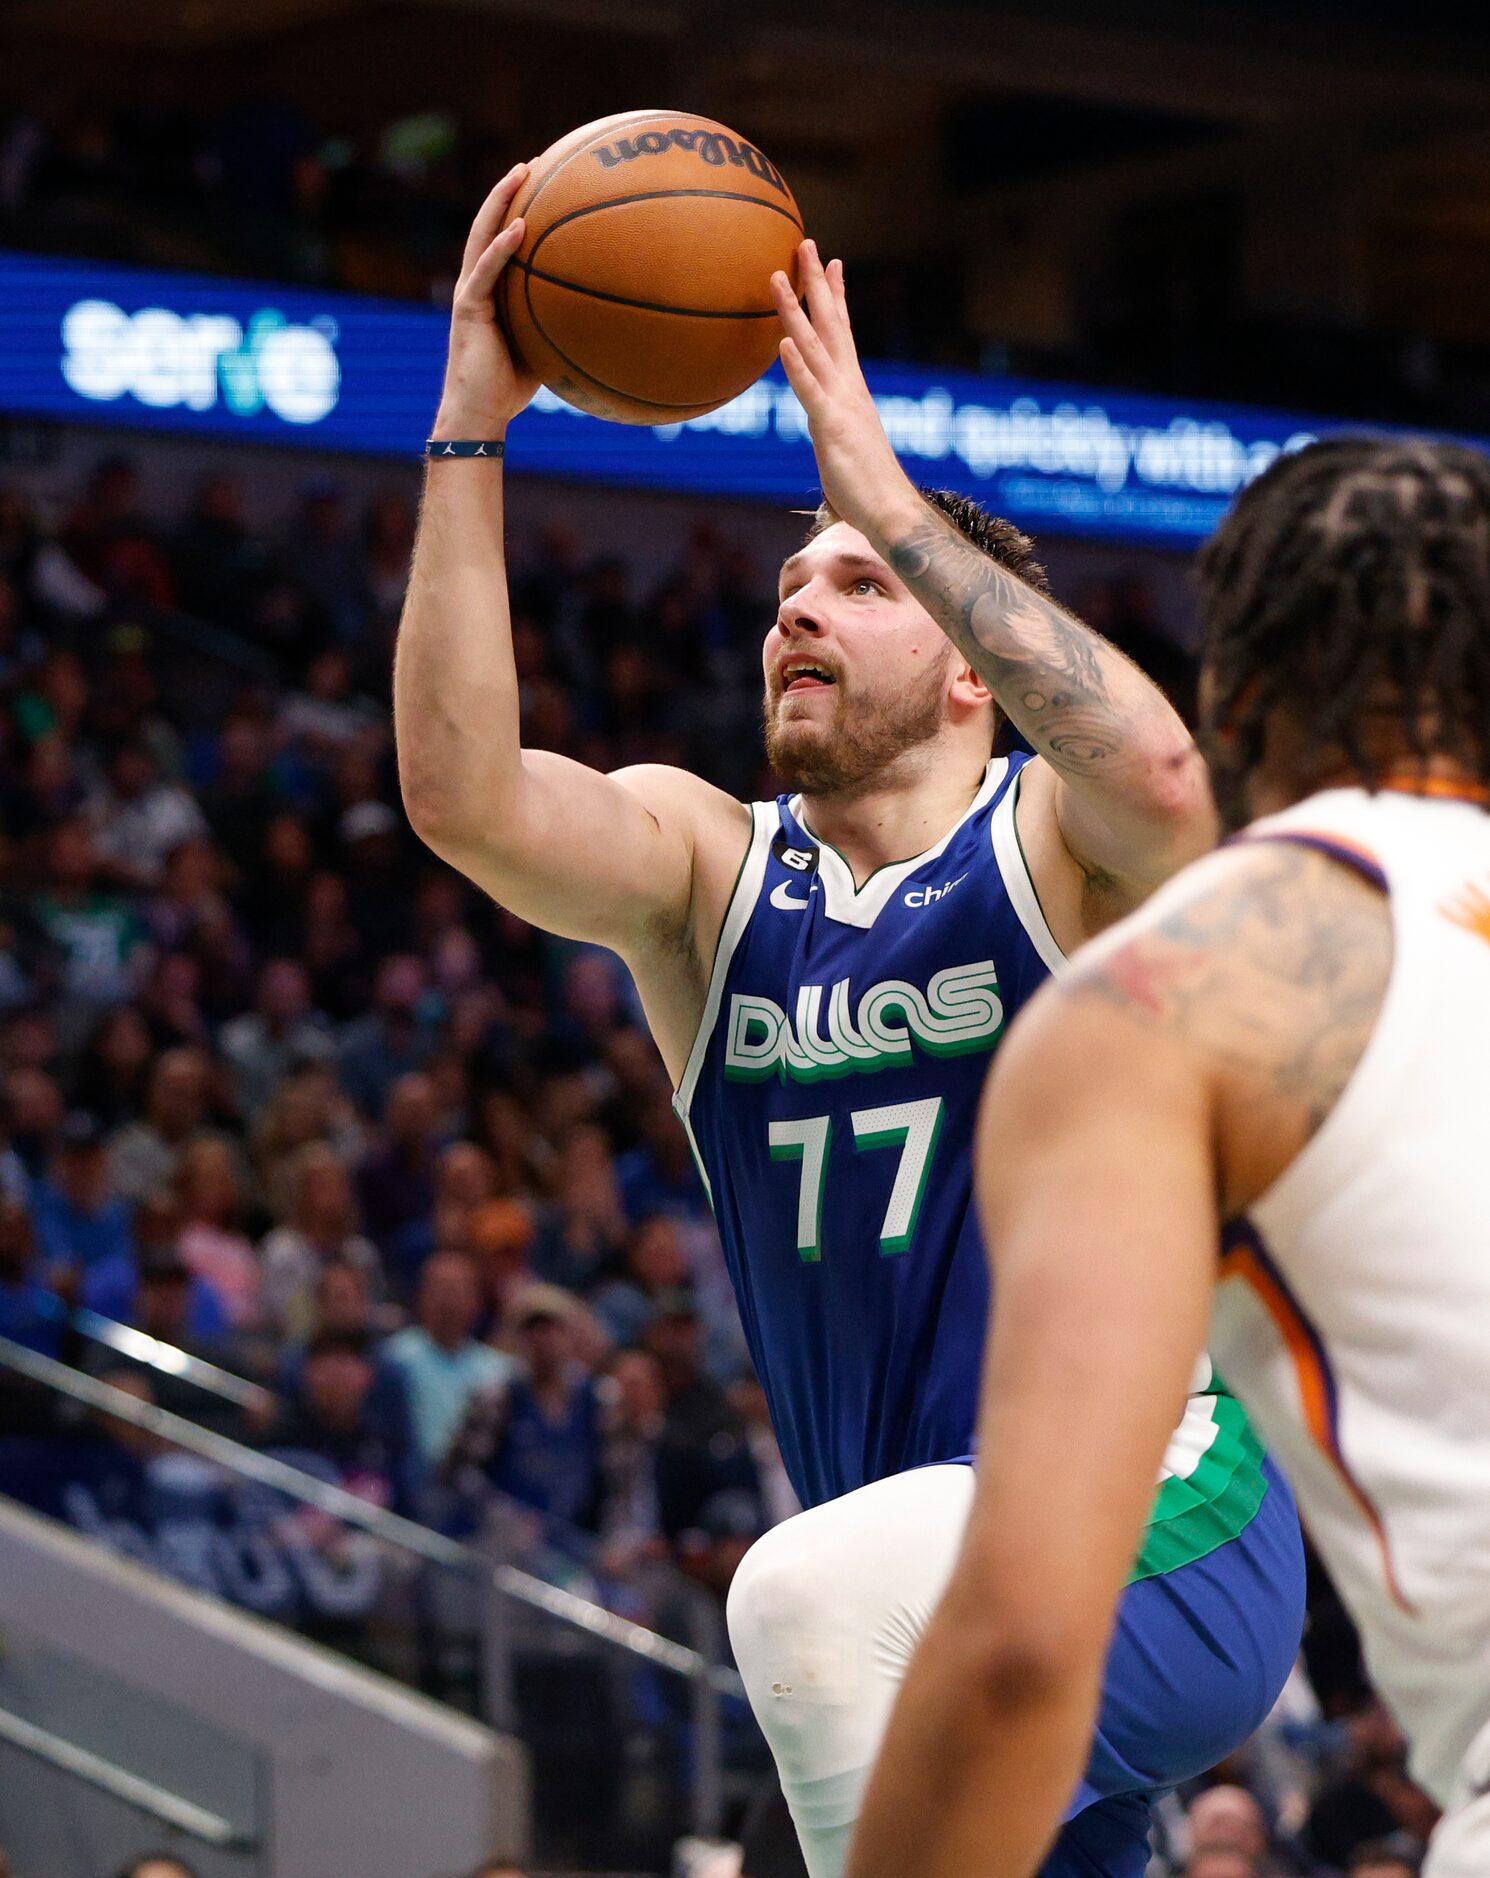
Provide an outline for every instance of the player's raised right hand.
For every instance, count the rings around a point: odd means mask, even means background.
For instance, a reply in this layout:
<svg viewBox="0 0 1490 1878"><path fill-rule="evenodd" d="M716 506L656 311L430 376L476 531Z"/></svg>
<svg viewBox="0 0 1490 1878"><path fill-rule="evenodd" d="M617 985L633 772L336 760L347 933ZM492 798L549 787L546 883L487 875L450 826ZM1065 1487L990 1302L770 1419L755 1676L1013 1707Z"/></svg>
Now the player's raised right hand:
<svg viewBox="0 0 1490 1878"><path fill-rule="evenodd" d="M921 504L891 446L860 363L849 318L841 261L831 260L824 268L815 243L809 238L799 247L799 271L807 308L800 306L788 277L779 271L771 279L772 294L784 333L779 352L786 375L806 413L825 499L839 518L873 537L889 516Z"/></svg>
<svg viewBox="0 0 1490 1878"><path fill-rule="evenodd" d="M528 175L528 165L519 163L493 188L475 217L465 246L461 272L453 298L450 341L444 387L433 433L436 437L489 440L503 437L508 423L531 401L539 382L515 356L495 312L494 288L501 272L522 240L524 224L520 217L504 224L514 197Z"/></svg>

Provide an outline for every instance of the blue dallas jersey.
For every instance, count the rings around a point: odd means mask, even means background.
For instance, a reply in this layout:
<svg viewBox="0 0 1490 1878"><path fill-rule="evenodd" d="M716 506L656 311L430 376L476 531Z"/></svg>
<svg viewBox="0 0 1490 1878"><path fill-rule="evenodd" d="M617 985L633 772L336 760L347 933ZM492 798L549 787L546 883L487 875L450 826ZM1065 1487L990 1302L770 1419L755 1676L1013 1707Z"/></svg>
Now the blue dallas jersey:
<svg viewBox="0 0 1490 1878"><path fill-rule="evenodd" d="M993 760L975 801L950 833L922 856L881 869L857 891L844 858L814 840L798 818L796 798L752 805L753 834L723 927L704 1014L677 1100L708 1183L746 1334L796 1493L809 1506L904 1469L967 1455L972 1444L989 1288L972 1195L972 1136L990 1055L1006 1025L1060 961L1018 846L1013 815L1024 756Z"/></svg>

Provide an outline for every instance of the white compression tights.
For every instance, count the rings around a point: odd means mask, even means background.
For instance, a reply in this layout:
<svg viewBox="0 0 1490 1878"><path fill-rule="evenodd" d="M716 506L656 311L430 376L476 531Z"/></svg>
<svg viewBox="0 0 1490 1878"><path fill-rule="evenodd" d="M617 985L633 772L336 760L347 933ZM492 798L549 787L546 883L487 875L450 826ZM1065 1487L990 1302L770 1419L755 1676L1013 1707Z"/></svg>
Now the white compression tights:
<svg viewBox="0 0 1490 1878"><path fill-rule="evenodd" d="M972 1467L952 1464L928 1467L885 1479L798 1515L767 1533L745 1556L728 1595L728 1625L734 1653L757 1719L771 1747L811 1878L841 1878L864 1789L913 1651L951 1574L973 1497Z"/></svg>

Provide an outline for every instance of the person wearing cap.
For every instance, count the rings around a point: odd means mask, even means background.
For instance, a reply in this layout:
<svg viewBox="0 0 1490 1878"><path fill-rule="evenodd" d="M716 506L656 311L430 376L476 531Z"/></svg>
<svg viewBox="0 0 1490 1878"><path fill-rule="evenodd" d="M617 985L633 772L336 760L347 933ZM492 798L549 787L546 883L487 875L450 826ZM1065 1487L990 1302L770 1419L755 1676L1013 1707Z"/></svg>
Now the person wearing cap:
<svg viewBox="0 0 1490 1878"><path fill-rule="evenodd" d="M129 1253L131 1245L129 1209L113 1189L103 1131L95 1117L81 1109L66 1115L49 1173L35 1185L32 1197L33 1216L39 1250L48 1265L84 1270Z"/></svg>
<svg viewBox="0 0 1490 1878"><path fill-rule="evenodd" d="M491 1416L481 1438L486 1476L498 1490L558 1524L549 1537L562 1540L564 1527L596 1531L600 1518L605 1472L604 1431L601 1400L591 1368L581 1358L586 1312L574 1295L557 1286L538 1281L514 1296L509 1311L510 1330L518 1351L519 1372L487 1406Z"/></svg>

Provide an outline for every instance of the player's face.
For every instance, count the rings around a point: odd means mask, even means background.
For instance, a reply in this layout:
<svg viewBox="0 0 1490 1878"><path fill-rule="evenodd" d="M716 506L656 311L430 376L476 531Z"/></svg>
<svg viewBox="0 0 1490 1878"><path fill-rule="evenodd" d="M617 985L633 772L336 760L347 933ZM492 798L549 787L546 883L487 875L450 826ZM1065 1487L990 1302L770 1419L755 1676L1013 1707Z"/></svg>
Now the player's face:
<svg viewBox="0 0 1490 1878"><path fill-rule="evenodd" d="M784 562L780 576L778 617L763 646L765 731L768 759L784 783L814 795L855 788L875 778L905 752L934 738L942 728L954 663L952 648L938 627L860 532L837 522Z"/></svg>

